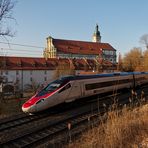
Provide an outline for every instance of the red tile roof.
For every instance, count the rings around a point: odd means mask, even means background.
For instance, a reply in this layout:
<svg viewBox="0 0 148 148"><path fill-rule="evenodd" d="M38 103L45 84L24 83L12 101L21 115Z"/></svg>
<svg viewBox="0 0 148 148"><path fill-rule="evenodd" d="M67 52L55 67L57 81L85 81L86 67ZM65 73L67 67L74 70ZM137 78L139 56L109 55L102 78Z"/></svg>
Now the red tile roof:
<svg viewBox="0 0 148 148"><path fill-rule="evenodd" d="M71 67L72 68L78 70L90 69L90 70L96 67L96 61L92 59L66 59L54 58L50 58L46 60L45 58L40 58L22 57L8 57L0 56L0 69L17 70L52 70L56 69L59 64L63 64L65 63ZM98 60L97 62L103 65L110 66L111 64L111 62L104 61L102 60Z"/></svg>
<svg viewBox="0 0 148 148"><path fill-rule="evenodd" d="M115 50L110 44L106 43L99 43L91 42L79 41L69 40L57 39L53 39L53 43L55 47L59 51L67 53L80 54L86 54L95 55L100 54L102 53L102 49L111 50Z"/></svg>

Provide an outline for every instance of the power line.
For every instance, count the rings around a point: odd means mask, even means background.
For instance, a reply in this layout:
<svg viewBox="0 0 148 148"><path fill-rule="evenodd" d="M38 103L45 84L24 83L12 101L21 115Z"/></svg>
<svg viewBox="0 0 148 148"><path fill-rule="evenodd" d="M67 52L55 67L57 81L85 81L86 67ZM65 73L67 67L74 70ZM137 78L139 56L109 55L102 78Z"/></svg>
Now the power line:
<svg viewBox="0 0 148 148"><path fill-rule="evenodd" d="M14 55L18 54L16 55L20 55L24 56L24 54L27 55L28 56L29 55L30 57L30 55L34 56L35 55L42 56L42 54L36 54L38 53L34 54L33 53L31 54L26 54L26 53L23 54L18 52L13 52L15 53L0 53L1 57L3 55L7 55L5 56L10 55L16 54Z"/></svg>
<svg viewBox="0 0 148 148"><path fill-rule="evenodd" d="M0 42L0 43L10 45L20 46L25 47L29 47L33 48L31 47L36 48L46 48L44 47L31 45L22 44L14 43L2 42Z"/></svg>
<svg viewBox="0 0 148 148"><path fill-rule="evenodd" d="M32 54L28 53L30 54L25 53L21 54L23 53L17 52L11 53L5 52L7 53L0 53L0 55L6 55L17 54L21 55L22 54L24 57L24 54L28 56L28 55L31 56L38 55L42 56L44 54L34 53L36 54L30 53Z"/></svg>
<svg viewBox="0 0 148 148"><path fill-rule="evenodd" d="M36 54L41 55L41 54L44 55L41 53L34 53L22 52L14 52L16 51L12 52L6 52L8 51L4 52L0 52L0 54L6 54L4 53L11 54L15 53L18 54L23 54L36 55L34 54L38 55Z"/></svg>
<svg viewBox="0 0 148 148"><path fill-rule="evenodd" d="M1 51L4 51L2 50L7 51L8 50L14 52L12 51L17 51L22 52L20 51L24 52L22 51L28 52L32 52L37 53L35 52L42 53L44 51L34 51L30 50L32 51L21 49L22 50L18 49L9 48L5 48L1 47Z"/></svg>

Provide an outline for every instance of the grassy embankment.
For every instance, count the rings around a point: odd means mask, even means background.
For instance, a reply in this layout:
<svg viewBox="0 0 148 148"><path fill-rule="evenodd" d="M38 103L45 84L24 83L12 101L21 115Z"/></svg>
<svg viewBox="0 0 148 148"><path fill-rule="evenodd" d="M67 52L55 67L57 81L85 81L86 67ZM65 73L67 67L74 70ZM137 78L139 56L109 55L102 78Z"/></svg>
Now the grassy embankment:
<svg viewBox="0 0 148 148"><path fill-rule="evenodd" d="M82 135L79 140L68 145L68 148L76 148L74 147L81 148L148 148L148 104L146 105L141 105L137 107L130 107L124 106L122 110L112 110L108 112L105 116L108 118L104 121L102 117L101 123L97 126L99 127L94 127L88 131L82 134Z"/></svg>
<svg viewBox="0 0 148 148"><path fill-rule="evenodd" d="M0 102L0 118L2 118L17 114L22 113L21 107L22 105L25 101L25 99L17 99L19 98L15 99L14 98L10 99L1 99Z"/></svg>
<svg viewBox="0 0 148 148"><path fill-rule="evenodd" d="M1 96L0 98L0 118L6 117L17 114L22 113L22 109L20 108L22 108L22 104L31 97L34 93L35 92L27 92L29 93L25 93L22 95L26 98L21 98L20 95L16 96L14 95L10 96L6 96L2 98Z"/></svg>
<svg viewBox="0 0 148 148"><path fill-rule="evenodd" d="M17 100L12 100L10 101L0 102L0 118L6 117L9 116L23 112L21 110L21 106L23 101Z"/></svg>

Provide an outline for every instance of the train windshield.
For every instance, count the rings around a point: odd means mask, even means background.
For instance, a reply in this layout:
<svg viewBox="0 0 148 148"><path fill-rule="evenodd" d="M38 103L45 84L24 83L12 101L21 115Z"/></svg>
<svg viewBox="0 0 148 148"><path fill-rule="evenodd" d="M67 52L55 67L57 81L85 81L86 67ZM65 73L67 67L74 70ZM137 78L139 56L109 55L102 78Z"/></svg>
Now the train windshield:
<svg viewBox="0 0 148 148"><path fill-rule="evenodd" d="M50 93L56 90L64 85L68 82L69 82L69 80L62 78L64 79L59 79L54 81L50 83L35 96L37 97L42 96L46 94Z"/></svg>

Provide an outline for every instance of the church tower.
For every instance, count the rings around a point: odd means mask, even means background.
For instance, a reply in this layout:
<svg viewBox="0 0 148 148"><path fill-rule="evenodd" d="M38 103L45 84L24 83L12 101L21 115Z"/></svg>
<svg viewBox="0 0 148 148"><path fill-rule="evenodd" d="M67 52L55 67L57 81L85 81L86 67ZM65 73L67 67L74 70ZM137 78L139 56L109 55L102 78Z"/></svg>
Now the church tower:
<svg viewBox="0 0 148 148"><path fill-rule="evenodd" d="M93 36L93 40L91 41L96 42L100 43L101 42L101 38L99 29L98 28L98 24L96 24L95 32L94 32Z"/></svg>

